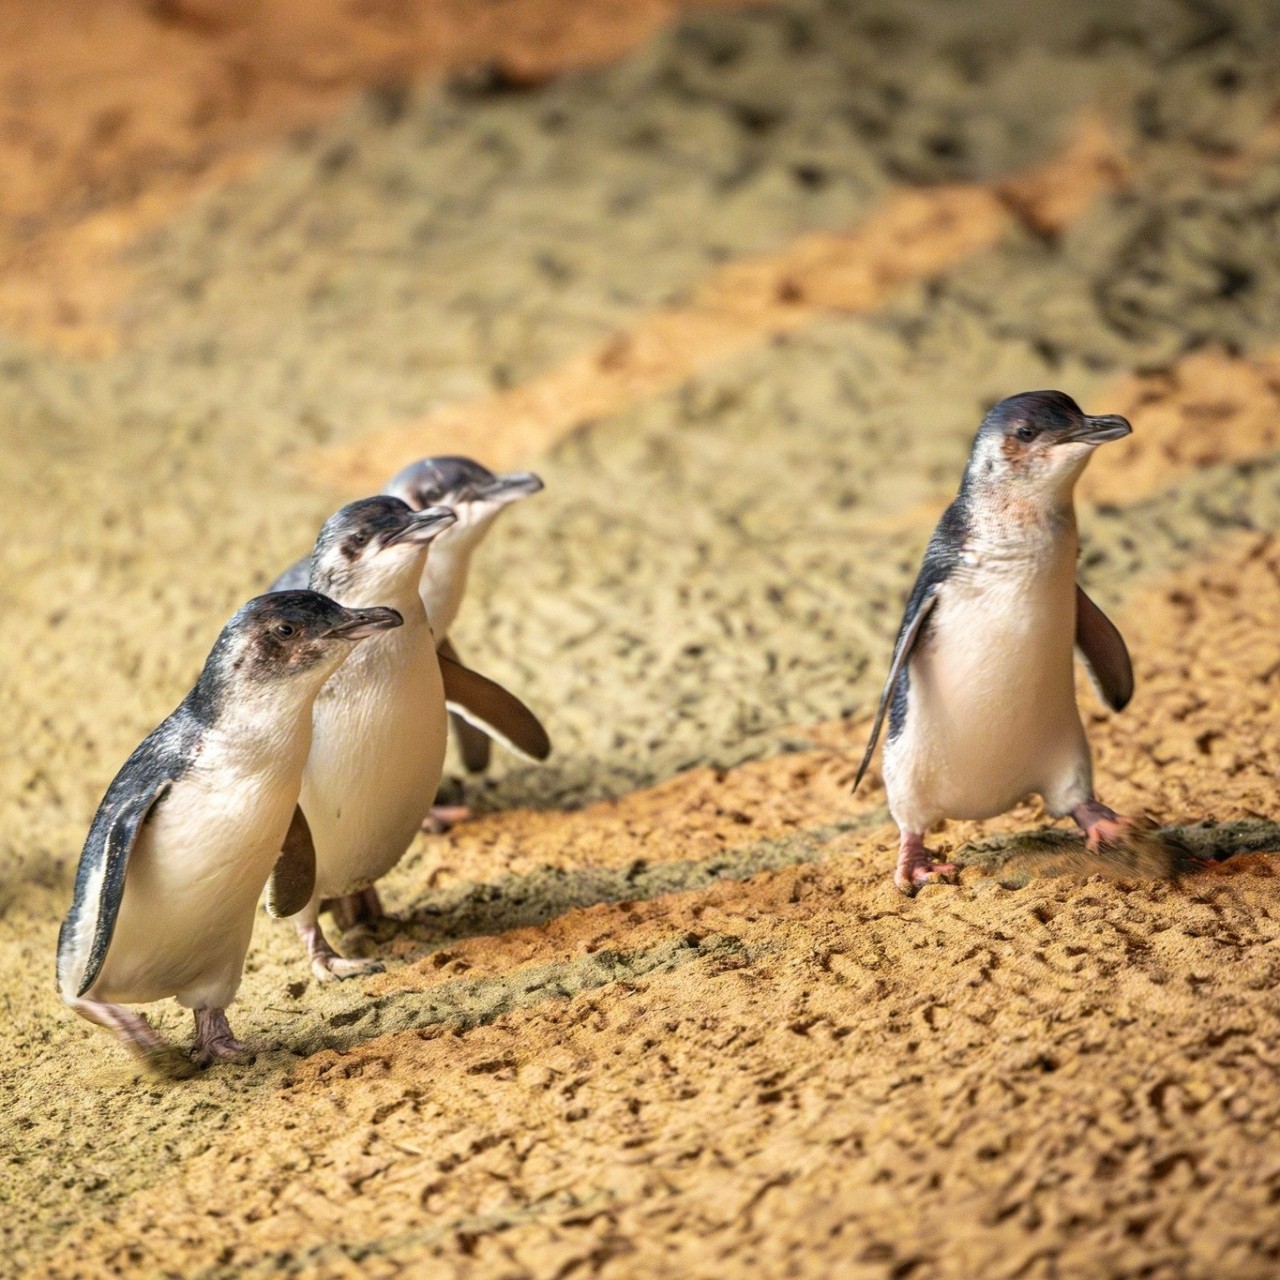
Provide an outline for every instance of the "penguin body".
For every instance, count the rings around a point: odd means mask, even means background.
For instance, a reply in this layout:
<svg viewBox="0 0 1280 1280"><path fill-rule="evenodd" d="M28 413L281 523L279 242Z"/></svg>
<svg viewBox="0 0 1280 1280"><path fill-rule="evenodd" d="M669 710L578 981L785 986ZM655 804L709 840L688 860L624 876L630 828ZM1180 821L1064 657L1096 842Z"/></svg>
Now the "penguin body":
<svg viewBox="0 0 1280 1280"><path fill-rule="evenodd" d="M78 869L73 903L58 940L58 980L63 1000L85 1016L114 1028L132 1047L147 1053L160 1045L145 1021L121 1006L172 997L197 1013L197 1059L237 1053L222 1012L238 991L258 898L288 848L305 860L310 847L294 824L303 771L311 745L311 706L322 684L351 652L353 642L400 621L391 610L350 611L310 591L255 598L240 610L223 630L195 687L171 715L137 747L108 789L90 829ZM307 898L294 892L272 895L276 906L302 907ZM208 1044L200 1033L202 1020L218 1032ZM286 860L282 880L299 874Z"/></svg>
<svg viewBox="0 0 1280 1280"><path fill-rule="evenodd" d="M1089 750L1076 706L1073 670L1077 539L1073 528L1027 519L1024 538L1008 555L983 549L980 533L970 527L964 547L929 613L927 643L918 644L891 708L883 765L897 823L912 830L925 831L944 818L983 819L1002 813L1031 793L1043 796L1050 811L1060 817L1086 798L1092 781Z"/></svg>
<svg viewBox="0 0 1280 1280"><path fill-rule="evenodd" d="M1118 711L1132 693L1132 668L1121 635L1075 583L1078 537L1072 496L1075 483L1096 445L1129 433L1129 424L1118 417L1087 417L1061 392L1034 392L1004 400L988 414L976 438L959 495L938 523L910 597L871 738L857 777L863 777L887 710L889 727L883 771L891 813L903 834L896 883L906 891L955 869L933 863L923 848L923 834L943 819L984 819L1000 814L1031 794L1040 795L1053 816L1075 815L1090 832L1101 814L1117 817L1093 800L1091 757L1075 699L1073 653L1078 647L1108 702Z"/></svg>
<svg viewBox="0 0 1280 1280"><path fill-rule="evenodd" d="M398 498L382 495L348 504L326 522L317 540L310 564L310 582L350 607L391 606L403 616L403 626L370 642L328 682L314 702L312 747L303 772L299 805L312 833L317 870L310 900L295 919L316 975L323 980L376 971L378 962L340 957L318 925L320 911L342 902L344 919L359 915L350 899L366 894L371 916L380 913L373 885L404 856L434 798L442 774L447 733L446 700L460 706L490 733L540 747L540 726L524 706L495 685L437 653L436 639L418 592L429 545L457 519L450 508L431 507L416 512Z"/></svg>
<svg viewBox="0 0 1280 1280"><path fill-rule="evenodd" d="M444 689L432 631L412 581L399 598L406 619L403 627L378 639L394 643L373 644L352 657L349 670L337 672L318 696L314 712L315 736L302 785L301 804L311 826L318 853L316 892L318 898L338 898L368 887L390 870L409 846L434 798L443 769L447 732Z"/></svg>

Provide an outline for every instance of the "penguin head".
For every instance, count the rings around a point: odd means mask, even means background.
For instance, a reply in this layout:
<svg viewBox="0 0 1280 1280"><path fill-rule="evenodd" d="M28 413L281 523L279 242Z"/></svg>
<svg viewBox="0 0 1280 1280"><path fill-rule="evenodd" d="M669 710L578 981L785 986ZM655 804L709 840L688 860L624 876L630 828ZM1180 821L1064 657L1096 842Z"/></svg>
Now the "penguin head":
<svg viewBox="0 0 1280 1280"><path fill-rule="evenodd" d="M515 472L497 475L473 460L457 456L426 457L407 466L388 482L384 492L400 498L416 509L437 505L449 506L457 513L457 521L441 538L441 551L448 545L473 543L483 536L499 513L511 503L540 491L544 486L540 478L532 472Z"/></svg>
<svg viewBox="0 0 1280 1280"><path fill-rule="evenodd" d="M321 530L311 556L311 587L352 603L393 600L406 593L415 596L429 542L457 521L453 509L434 505L418 511L396 496L380 495L350 503L328 519Z"/></svg>
<svg viewBox="0 0 1280 1280"><path fill-rule="evenodd" d="M205 668L215 681L247 681L259 686L305 677L316 689L334 671L358 641L377 632L402 625L403 618L395 609L383 608L350 609L313 590L296 590L260 595L242 606L224 628Z"/></svg>
<svg viewBox="0 0 1280 1280"><path fill-rule="evenodd" d="M1118 415L1086 416L1073 399L1059 391L1046 390L1022 393L998 402L986 415L975 438L964 482L970 491L1015 490L1020 496L1037 497L1048 503L1069 501L1075 483L1097 445L1129 435L1132 426Z"/></svg>

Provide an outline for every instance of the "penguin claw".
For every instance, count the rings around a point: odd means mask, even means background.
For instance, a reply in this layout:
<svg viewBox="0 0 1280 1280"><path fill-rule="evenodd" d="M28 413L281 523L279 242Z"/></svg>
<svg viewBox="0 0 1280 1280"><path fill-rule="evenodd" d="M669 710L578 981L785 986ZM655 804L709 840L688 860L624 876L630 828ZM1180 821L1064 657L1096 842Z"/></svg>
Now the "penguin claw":
<svg viewBox="0 0 1280 1280"><path fill-rule="evenodd" d="M220 1009L196 1009L194 1013L196 1026L196 1039L190 1051L190 1057L196 1068L206 1068L216 1061L244 1061L253 1057L251 1049L233 1035L224 1011Z"/></svg>
<svg viewBox="0 0 1280 1280"><path fill-rule="evenodd" d="M378 973L385 970L381 961L370 958L345 958L339 955L325 937L317 922L313 919L310 923L300 922L295 926L306 947L312 973L319 982L325 983Z"/></svg>
<svg viewBox="0 0 1280 1280"><path fill-rule="evenodd" d="M348 959L335 955L326 956L322 955L313 956L311 960L311 970L319 982L326 983L384 972L385 966L381 961L374 959Z"/></svg>
<svg viewBox="0 0 1280 1280"><path fill-rule="evenodd" d="M1117 816L1111 819L1101 819L1093 823L1087 830L1087 845L1091 852L1098 854L1110 849L1122 848L1128 845L1139 832L1145 830L1145 825L1126 817Z"/></svg>
<svg viewBox="0 0 1280 1280"><path fill-rule="evenodd" d="M443 834L459 823L469 821L473 815L469 806L433 806L421 822L421 831L430 834Z"/></svg>
<svg viewBox="0 0 1280 1280"><path fill-rule="evenodd" d="M233 1038L230 1038L193 1046L189 1055L194 1066L201 1069L209 1067L216 1061L246 1062L252 1060L254 1055L247 1045Z"/></svg>
<svg viewBox="0 0 1280 1280"><path fill-rule="evenodd" d="M906 868L900 868L895 872L894 881L896 887L907 896L914 896L921 886L931 883L955 883L959 872L959 864L926 862Z"/></svg>
<svg viewBox="0 0 1280 1280"><path fill-rule="evenodd" d="M907 896L914 896L921 886L928 883L954 883L959 871L958 864L934 862L930 851L925 847L923 834L903 831L900 837L899 854L894 876L894 885Z"/></svg>

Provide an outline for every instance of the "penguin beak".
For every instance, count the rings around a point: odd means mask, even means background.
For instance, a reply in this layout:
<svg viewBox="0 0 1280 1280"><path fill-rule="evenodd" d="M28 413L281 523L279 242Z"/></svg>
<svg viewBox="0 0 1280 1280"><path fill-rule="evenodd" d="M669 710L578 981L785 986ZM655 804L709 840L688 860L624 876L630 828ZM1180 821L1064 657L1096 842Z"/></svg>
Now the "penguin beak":
<svg viewBox="0 0 1280 1280"><path fill-rule="evenodd" d="M451 507L433 506L414 513L403 528L392 533L384 539L384 545L389 546L401 543L425 543L430 541L445 529L457 522L457 515Z"/></svg>
<svg viewBox="0 0 1280 1280"><path fill-rule="evenodd" d="M325 638L338 638L350 641L356 641L380 631L392 629L403 624L403 616L396 610L389 607L373 607L361 609L347 609L348 617L324 633Z"/></svg>
<svg viewBox="0 0 1280 1280"><path fill-rule="evenodd" d="M482 501L511 501L535 494L543 489L544 485L540 477L531 472L515 472L496 477L492 483L476 488L475 497Z"/></svg>
<svg viewBox="0 0 1280 1280"><path fill-rule="evenodd" d="M1132 433L1132 427L1124 417L1117 415L1107 415L1095 416L1085 415L1083 425L1063 438L1067 441L1087 443L1093 445L1097 445L1122 438Z"/></svg>

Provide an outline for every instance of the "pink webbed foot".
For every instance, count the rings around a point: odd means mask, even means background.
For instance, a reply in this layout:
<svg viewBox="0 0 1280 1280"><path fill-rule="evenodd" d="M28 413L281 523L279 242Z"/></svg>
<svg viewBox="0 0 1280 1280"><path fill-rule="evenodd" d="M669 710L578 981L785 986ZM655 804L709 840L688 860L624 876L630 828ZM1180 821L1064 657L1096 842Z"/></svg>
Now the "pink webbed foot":
<svg viewBox="0 0 1280 1280"><path fill-rule="evenodd" d="M922 834L904 832L901 836L898 860L894 876L894 884L903 893L913 896L922 885L929 883L949 883L954 881L959 869L956 863L935 863L930 851L925 848Z"/></svg>
<svg viewBox="0 0 1280 1280"><path fill-rule="evenodd" d="M232 1032L223 1009L195 1009L194 1014L196 1034L190 1055L193 1062L197 1067L207 1067L217 1060L230 1061L241 1061L252 1055L247 1045L236 1039Z"/></svg>
<svg viewBox="0 0 1280 1280"><path fill-rule="evenodd" d="M1176 839L1163 832L1149 819L1122 816L1092 798L1072 810L1072 816L1085 834L1089 851L1103 863L1108 873L1143 878L1175 878L1188 872L1207 869L1213 865L1193 855Z"/></svg>
<svg viewBox="0 0 1280 1280"><path fill-rule="evenodd" d="M384 965L376 959L348 959L340 956L328 941L316 921L304 922L300 914L295 920L295 927L307 950L310 966L314 976L322 983L384 972Z"/></svg>
<svg viewBox="0 0 1280 1280"><path fill-rule="evenodd" d="M85 998L71 1002L71 1007L81 1016L114 1032L128 1049L146 1064L153 1064L169 1051L167 1044L155 1031L145 1017L124 1006Z"/></svg>
<svg viewBox="0 0 1280 1280"><path fill-rule="evenodd" d="M421 823L421 831L430 834L443 834L449 831L453 826L471 819L473 813L468 806L459 805L455 806L434 805Z"/></svg>
<svg viewBox="0 0 1280 1280"><path fill-rule="evenodd" d="M1096 854L1110 848L1122 848L1127 846L1138 832L1145 829L1144 825L1133 819L1124 817L1097 801L1092 799L1076 807L1071 816L1086 834L1088 848Z"/></svg>

